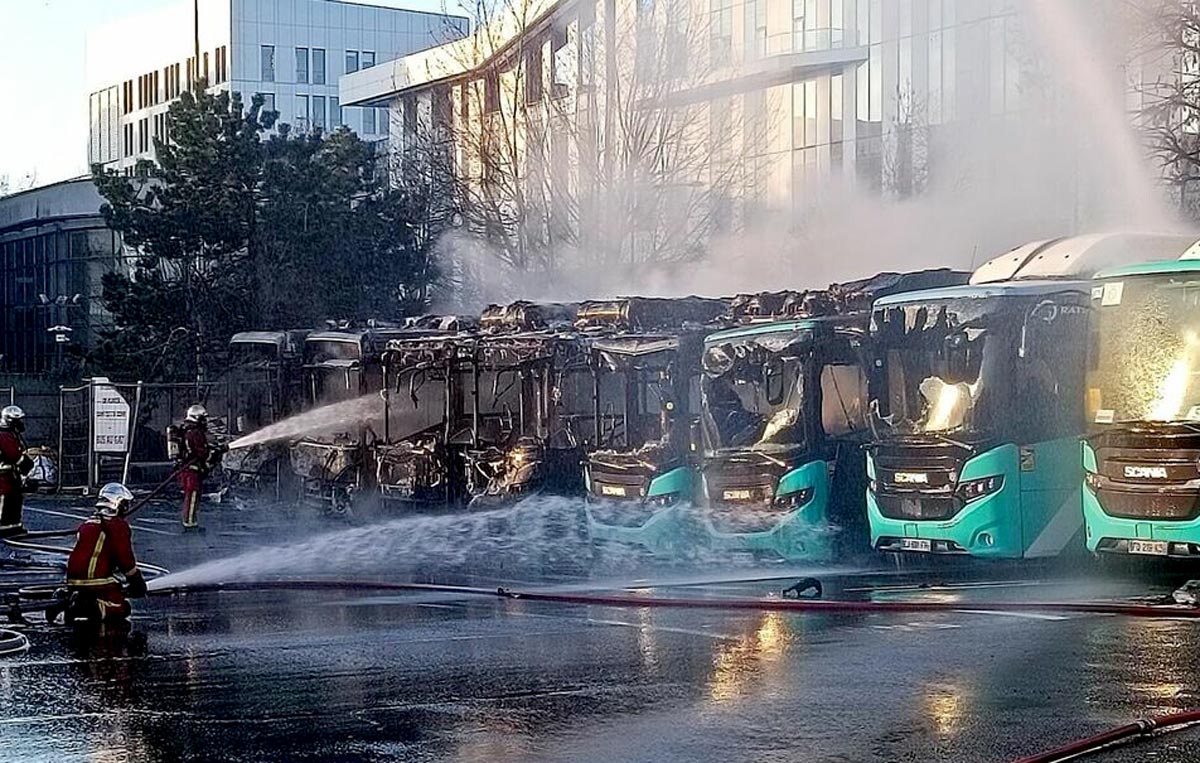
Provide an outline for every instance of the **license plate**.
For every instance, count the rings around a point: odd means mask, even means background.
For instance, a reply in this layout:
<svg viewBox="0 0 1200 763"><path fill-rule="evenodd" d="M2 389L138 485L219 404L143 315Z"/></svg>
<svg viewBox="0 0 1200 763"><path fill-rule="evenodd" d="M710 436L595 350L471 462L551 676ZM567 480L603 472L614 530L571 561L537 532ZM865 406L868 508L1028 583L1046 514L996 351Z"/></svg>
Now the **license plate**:
<svg viewBox="0 0 1200 763"><path fill-rule="evenodd" d="M725 490L723 493L723 500L750 500L752 497L752 490L740 489L742 490Z"/></svg>
<svg viewBox="0 0 1200 763"><path fill-rule="evenodd" d="M927 552L931 552L931 539L902 538L901 541L901 549L905 551Z"/></svg>
<svg viewBox="0 0 1200 763"><path fill-rule="evenodd" d="M1155 555L1164 556L1168 554L1168 542L1163 541L1129 540L1129 552L1132 554Z"/></svg>
<svg viewBox="0 0 1200 763"><path fill-rule="evenodd" d="M624 497L626 494L626 490L624 486L619 486L603 484L601 486L601 491L602 495Z"/></svg>

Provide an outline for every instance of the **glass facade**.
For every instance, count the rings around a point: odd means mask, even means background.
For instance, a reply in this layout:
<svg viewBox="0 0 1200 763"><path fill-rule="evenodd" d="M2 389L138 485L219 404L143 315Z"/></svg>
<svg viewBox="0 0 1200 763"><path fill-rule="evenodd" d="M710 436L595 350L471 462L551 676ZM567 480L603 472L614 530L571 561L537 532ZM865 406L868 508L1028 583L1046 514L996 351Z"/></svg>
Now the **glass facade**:
<svg viewBox="0 0 1200 763"><path fill-rule="evenodd" d="M49 328L68 325L73 345L88 344L94 328L104 319L99 302L100 274L112 268L120 248L119 236L104 227L101 218L94 216L90 220L85 218L9 232L0 231L0 372L38 374L51 371L62 356L62 351Z"/></svg>

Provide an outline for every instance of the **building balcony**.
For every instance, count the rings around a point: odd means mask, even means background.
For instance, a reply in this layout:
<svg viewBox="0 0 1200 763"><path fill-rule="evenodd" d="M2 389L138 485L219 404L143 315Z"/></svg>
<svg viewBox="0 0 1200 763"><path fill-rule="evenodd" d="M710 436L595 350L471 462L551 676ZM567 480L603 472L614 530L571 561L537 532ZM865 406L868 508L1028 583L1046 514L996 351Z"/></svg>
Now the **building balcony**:
<svg viewBox="0 0 1200 763"><path fill-rule="evenodd" d="M757 52L759 58L763 57L799 53L839 51L858 47L857 36L854 30L845 30L838 28L826 28L796 31L768 36L764 39L760 38L760 48Z"/></svg>
<svg viewBox="0 0 1200 763"><path fill-rule="evenodd" d="M702 85L674 94L672 100L679 102L697 102L803 80L825 73L838 72L868 60L868 48L858 43L857 36L852 30L832 29L816 29L761 37L750 47L743 51L743 60L738 63L718 67L709 81Z"/></svg>

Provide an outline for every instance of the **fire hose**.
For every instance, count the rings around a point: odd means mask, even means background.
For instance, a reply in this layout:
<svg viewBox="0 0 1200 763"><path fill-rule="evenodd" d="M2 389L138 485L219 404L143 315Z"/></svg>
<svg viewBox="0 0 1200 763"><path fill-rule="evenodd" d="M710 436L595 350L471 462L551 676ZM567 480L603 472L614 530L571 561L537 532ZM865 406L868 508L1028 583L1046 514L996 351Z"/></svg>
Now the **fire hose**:
<svg viewBox="0 0 1200 763"><path fill-rule="evenodd" d="M30 541L74 536L78 531L74 529L63 530L26 532L20 535L1 539L6 545L19 549L67 555L71 554L71 549L62 547L31 542ZM174 481L182 471L192 465L196 459L192 458L181 463L162 481L155 486L144 496L137 501L124 513L124 517L130 517L156 497ZM139 567L145 571L160 575L168 574L166 569L149 564L139 563Z"/></svg>
<svg viewBox="0 0 1200 763"><path fill-rule="evenodd" d="M920 613L939 612L1000 613L1021 612L1113 615L1140 618L1200 619L1200 608L1165 605L1131 604L1116 602L1020 602L1016 601L968 602L835 600L734 597L708 598L686 597L667 597L633 594L607 594L580 592L529 591L444 584L370 581L319 580L278 580L174 585L151 589L150 595L174 595L211 592L237 592L271 590L343 590L409 592L431 592L551 603L632 608L659 608L810 613Z"/></svg>
<svg viewBox="0 0 1200 763"><path fill-rule="evenodd" d="M9 656L23 652L29 649L30 644L28 639L24 634L12 629L0 628L0 657L4 657Z"/></svg>
<svg viewBox="0 0 1200 763"><path fill-rule="evenodd" d="M1188 711L1139 719L1131 723L1105 731L1089 737L1073 741L1048 751L1017 759L1012 763L1058 763L1094 753L1115 745L1127 743L1151 737L1156 734L1180 730L1188 726L1200 723L1200 711Z"/></svg>

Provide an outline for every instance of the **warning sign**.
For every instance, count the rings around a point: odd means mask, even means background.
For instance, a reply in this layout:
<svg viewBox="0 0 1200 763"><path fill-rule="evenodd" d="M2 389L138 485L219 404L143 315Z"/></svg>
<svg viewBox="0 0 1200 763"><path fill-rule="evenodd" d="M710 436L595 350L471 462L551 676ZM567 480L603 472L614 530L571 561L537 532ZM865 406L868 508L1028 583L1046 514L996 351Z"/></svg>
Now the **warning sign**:
<svg viewBox="0 0 1200 763"><path fill-rule="evenodd" d="M94 383L93 388L93 450L97 452L124 453L128 447L130 424L130 405L115 387L102 383Z"/></svg>

